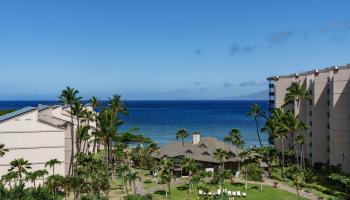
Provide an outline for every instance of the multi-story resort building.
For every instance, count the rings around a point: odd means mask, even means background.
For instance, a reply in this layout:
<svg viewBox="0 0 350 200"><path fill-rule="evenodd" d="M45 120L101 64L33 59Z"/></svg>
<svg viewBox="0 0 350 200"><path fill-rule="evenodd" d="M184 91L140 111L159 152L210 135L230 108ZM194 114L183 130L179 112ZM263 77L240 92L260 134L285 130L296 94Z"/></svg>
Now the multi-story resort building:
<svg viewBox="0 0 350 200"><path fill-rule="evenodd" d="M72 146L71 137L71 126L74 126L74 135L77 127L76 119L73 120L74 124L71 123L70 112L69 114L70 107L68 106L55 105L53 106L39 105L38 107L26 107L17 111L1 116L0 117L0 143L4 144L9 151L0 160L0 176L7 173L10 167L10 162L15 159L22 158L29 161L33 170L45 169L45 163L52 159L56 159L62 163L59 165L55 166L55 174L65 175L68 174L71 161ZM93 112L93 110L91 106L88 105L83 108ZM94 122L90 122L90 126L95 127ZM49 175L51 175L52 171L48 169Z"/></svg>
<svg viewBox="0 0 350 200"><path fill-rule="evenodd" d="M329 164L334 166L341 165L343 172L350 173L350 65L344 66L333 66L328 68L282 76L274 76L269 78L270 109L283 107L286 111L294 112L300 119L308 125L308 130L303 133L307 142L305 145L305 157L310 164L314 165L318 163ZM302 100L299 106L296 104L291 104L284 106L284 100L287 89L293 82L298 82L304 86L308 90L311 100ZM285 147L291 146L291 139L285 143ZM279 148L281 143L274 144Z"/></svg>

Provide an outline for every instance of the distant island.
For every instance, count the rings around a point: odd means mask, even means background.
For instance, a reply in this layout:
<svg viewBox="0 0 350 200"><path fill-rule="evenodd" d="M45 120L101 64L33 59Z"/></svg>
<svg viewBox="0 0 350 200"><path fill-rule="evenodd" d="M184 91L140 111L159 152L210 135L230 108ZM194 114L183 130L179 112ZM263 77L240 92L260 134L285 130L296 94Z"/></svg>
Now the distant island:
<svg viewBox="0 0 350 200"><path fill-rule="evenodd" d="M263 90L265 91L261 91L257 92L244 95L234 96L232 96L219 99L221 100L268 100L269 96L267 95L269 95L268 90Z"/></svg>

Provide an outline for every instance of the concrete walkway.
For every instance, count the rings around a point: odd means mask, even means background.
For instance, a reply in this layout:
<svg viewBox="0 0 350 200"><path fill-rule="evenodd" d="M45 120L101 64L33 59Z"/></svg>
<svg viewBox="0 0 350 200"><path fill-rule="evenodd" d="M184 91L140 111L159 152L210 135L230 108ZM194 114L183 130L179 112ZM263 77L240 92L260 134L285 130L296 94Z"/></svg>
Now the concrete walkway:
<svg viewBox="0 0 350 200"><path fill-rule="evenodd" d="M265 177L264 182L248 181L247 180L248 184L252 184L259 185L261 184L267 186L274 186L274 182L277 182L276 180L266 178ZM283 183L278 182L278 184L277 187L279 189L284 190L297 195L297 193L296 189L287 185ZM318 200L318 198L315 194L311 193L308 193L303 190L299 190L299 193L302 198L304 198L312 200ZM234 178L234 182L245 183L245 180L244 180L240 178Z"/></svg>
<svg viewBox="0 0 350 200"><path fill-rule="evenodd" d="M139 194L152 194L157 191L162 190L164 190L166 186L165 184L156 186L145 190L142 185L142 182L138 181L137 180L136 185L137 190L136 193ZM283 183L278 182L277 188L294 194L297 195L297 193L296 189L287 185ZM248 181L247 180L248 184L252 184L259 185L261 184L267 186L274 186L274 182L276 182L275 180L266 178L265 177L264 182ZM299 193L302 198L305 198L311 200L318 200L318 198L315 194L306 192L303 190L299 190ZM174 181L172 181L171 185L173 186L182 185L188 183L188 180L177 179ZM240 178L233 178L234 182L241 183L245 184L245 180L244 180Z"/></svg>

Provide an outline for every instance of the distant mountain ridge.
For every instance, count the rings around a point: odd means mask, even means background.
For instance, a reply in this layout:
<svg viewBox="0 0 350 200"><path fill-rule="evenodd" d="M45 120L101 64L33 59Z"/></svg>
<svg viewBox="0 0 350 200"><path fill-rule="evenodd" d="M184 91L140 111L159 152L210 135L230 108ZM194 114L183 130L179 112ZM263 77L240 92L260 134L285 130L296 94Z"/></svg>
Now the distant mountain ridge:
<svg viewBox="0 0 350 200"><path fill-rule="evenodd" d="M265 91L261 91L249 94L244 95L234 96L222 98L219 100L268 100L269 98L269 94L268 90L263 90Z"/></svg>

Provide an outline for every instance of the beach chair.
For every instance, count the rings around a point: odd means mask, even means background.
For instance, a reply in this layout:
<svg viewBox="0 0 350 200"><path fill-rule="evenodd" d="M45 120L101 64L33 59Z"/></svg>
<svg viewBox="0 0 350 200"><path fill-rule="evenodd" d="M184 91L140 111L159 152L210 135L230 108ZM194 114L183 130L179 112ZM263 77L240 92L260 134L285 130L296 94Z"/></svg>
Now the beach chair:
<svg viewBox="0 0 350 200"><path fill-rule="evenodd" d="M216 195L221 195L221 190L219 189L217 189L217 191Z"/></svg>
<svg viewBox="0 0 350 200"><path fill-rule="evenodd" d="M226 190L228 189L224 189L223 192L227 194L228 191Z"/></svg>
<svg viewBox="0 0 350 200"><path fill-rule="evenodd" d="M245 197L247 197L247 194L244 192L242 192L242 196Z"/></svg>
<svg viewBox="0 0 350 200"><path fill-rule="evenodd" d="M213 192L209 192L208 195L211 196L213 195Z"/></svg>
<svg viewBox="0 0 350 200"><path fill-rule="evenodd" d="M198 191L199 196L203 195L203 191L201 190Z"/></svg>
<svg viewBox="0 0 350 200"><path fill-rule="evenodd" d="M231 191L227 191L227 194L230 196L232 196L232 192Z"/></svg>
<svg viewBox="0 0 350 200"><path fill-rule="evenodd" d="M236 196L236 192L234 191L233 190L231 194L233 194L231 195L235 197Z"/></svg>
<svg viewBox="0 0 350 200"><path fill-rule="evenodd" d="M241 196L241 192L239 191L237 191L237 196L240 197Z"/></svg>

